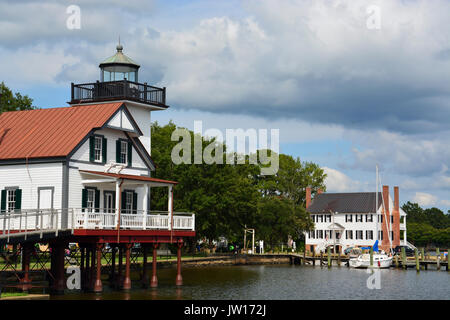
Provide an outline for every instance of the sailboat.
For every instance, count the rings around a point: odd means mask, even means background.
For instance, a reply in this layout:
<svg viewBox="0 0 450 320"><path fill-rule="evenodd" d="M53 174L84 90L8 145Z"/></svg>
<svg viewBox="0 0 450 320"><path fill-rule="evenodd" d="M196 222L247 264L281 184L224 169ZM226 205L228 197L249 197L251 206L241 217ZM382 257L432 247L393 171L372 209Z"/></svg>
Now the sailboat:
<svg viewBox="0 0 450 320"><path fill-rule="evenodd" d="M393 258L392 256L388 256L384 251L379 251L378 246L378 239L373 246L373 264L371 264L370 254L362 254L355 258L349 260L349 266L353 268L388 268L391 266ZM370 249L370 247L364 247L360 249Z"/></svg>
<svg viewBox="0 0 450 320"><path fill-rule="evenodd" d="M373 246L372 263L371 262L370 254L362 254L355 258L351 258L349 261L349 266L353 268L388 268L391 266L393 258L392 253L392 243L389 231L388 236L390 244L390 252L388 256L383 250L379 251L378 246L378 238L375 242ZM378 185L379 181L378 168L378 164L376 167L376 189L375 212L378 217ZM382 197L382 202L383 210L385 217L384 222L385 220L386 226L388 220L386 216L387 209L384 206L384 200ZM363 247L362 250L366 249L370 249L370 247ZM378 237L378 222L376 233Z"/></svg>

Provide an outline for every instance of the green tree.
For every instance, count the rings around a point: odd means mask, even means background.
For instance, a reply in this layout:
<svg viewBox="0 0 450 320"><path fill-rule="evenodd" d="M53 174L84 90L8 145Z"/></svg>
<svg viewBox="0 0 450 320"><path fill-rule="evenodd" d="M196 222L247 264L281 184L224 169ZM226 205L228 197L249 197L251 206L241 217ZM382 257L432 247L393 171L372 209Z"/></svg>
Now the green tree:
<svg viewBox="0 0 450 320"><path fill-rule="evenodd" d="M0 84L0 115L2 112L15 111L29 110L36 109L32 105L32 99L27 96L28 95L23 96L17 91L14 95L12 92L2 81Z"/></svg>
<svg viewBox="0 0 450 320"><path fill-rule="evenodd" d="M171 134L177 127L173 122L161 127L156 121L152 126L152 157L158 167L153 176L163 179L175 180L179 183L174 189L174 210L194 212L196 216L196 237L205 237L210 240L216 239L220 236L225 236L231 241L242 240L244 226L256 229L257 238L266 240L274 244L280 241L286 242L288 236L301 237L303 231L308 230L314 225L304 207L304 191L307 185L325 189L323 182L324 176L323 171L315 164L301 162L297 159L281 154L279 172L274 176L262 176L260 165L250 164L250 156L245 157L245 164L226 165L226 148L211 138L202 138L203 149L215 142L223 151L223 164L184 164L175 165L171 158L172 150L179 141L171 141ZM163 188L154 188L151 193L151 210L167 210L167 190ZM191 163L194 159L194 133L190 131L191 143Z"/></svg>

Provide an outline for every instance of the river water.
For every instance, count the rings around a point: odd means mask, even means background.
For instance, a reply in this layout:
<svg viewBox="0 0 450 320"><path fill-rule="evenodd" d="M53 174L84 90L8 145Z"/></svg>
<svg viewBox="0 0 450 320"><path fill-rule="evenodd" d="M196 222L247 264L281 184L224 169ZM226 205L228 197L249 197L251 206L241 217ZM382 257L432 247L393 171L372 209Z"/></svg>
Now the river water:
<svg viewBox="0 0 450 320"><path fill-rule="evenodd" d="M379 276L370 274L367 270L342 267L325 268L308 266L274 265L252 266L227 266L187 267L182 270L184 284L180 289L175 286L176 269L162 269L158 270L159 287L155 289L141 289L138 281L133 282L133 288L130 292L114 291L109 289L105 280L103 294L73 293L67 293L62 296L52 296L51 299L74 299L129 300L182 299L191 299L198 300L202 299L225 300L241 299L284 300L330 299L401 300L415 299L419 300L430 299L445 300L450 299L450 272L431 270L417 272L413 270L399 270L395 269L379 270ZM380 289L369 289L367 285L368 279L372 275L371 287L379 285Z"/></svg>

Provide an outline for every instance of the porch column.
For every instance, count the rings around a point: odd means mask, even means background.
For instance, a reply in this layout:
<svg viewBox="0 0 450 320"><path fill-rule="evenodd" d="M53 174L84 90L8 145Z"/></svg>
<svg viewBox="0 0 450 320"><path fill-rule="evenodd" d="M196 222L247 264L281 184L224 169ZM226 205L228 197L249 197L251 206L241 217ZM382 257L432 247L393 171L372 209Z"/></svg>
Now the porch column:
<svg viewBox="0 0 450 320"><path fill-rule="evenodd" d="M154 288L158 286L158 281L156 273L157 267L157 253L158 243L154 243L153 246L153 250L152 269L152 276L150 285L153 289Z"/></svg>
<svg viewBox="0 0 450 320"><path fill-rule="evenodd" d="M127 290L131 289L130 269L130 251L132 244L128 243L126 245L125 243L126 257L125 276L123 284L123 290Z"/></svg>
<svg viewBox="0 0 450 320"><path fill-rule="evenodd" d="M143 200L143 224L142 224L144 231L146 228L146 222L148 211L147 213L148 207L148 197L149 193L148 191L149 187L148 185L144 185L143 187L144 191Z"/></svg>
<svg viewBox="0 0 450 320"><path fill-rule="evenodd" d="M118 226L119 220L119 212L121 204L120 202L121 198L121 184L120 180L118 180L117 179L116 184L115 207L115 226Z"/></svg>
<svg viewBox="0 0 450 320"><path fill-rule="evenodd" d="M173 187L171 184L168 188L168 220L169 218L168 225L168 230L172 230L173 212Z"/></svg>
<svg viewBox="0 0 450 320"><path fill-rule="evenodd" d="M182 277L181 274L181 249L183 245L183 242L181 241L178 242L177 257L177 269L176 284L177 286L181 286L183 283Z"/></svg>
<svg viewBox="0 0 450 320"><path fill-rule="evenodd" d="M96 277L94 285L94 292L98 292L96 293L102 292L101 270L101 261L103 244L101 243L96 243L96 252L97 258L96 273Z"/></svg>

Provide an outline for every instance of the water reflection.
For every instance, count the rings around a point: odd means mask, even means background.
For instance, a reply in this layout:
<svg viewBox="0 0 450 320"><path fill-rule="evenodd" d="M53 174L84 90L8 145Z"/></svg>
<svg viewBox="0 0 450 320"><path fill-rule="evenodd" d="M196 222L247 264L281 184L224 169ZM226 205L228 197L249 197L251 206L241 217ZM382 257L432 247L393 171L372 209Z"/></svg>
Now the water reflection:
<svg viewBox="0 0 450 320"><path fill-rule="evenodd" d="M104 284L104 292L100 294L67 293L63 296L50 297L52 299L68 299L141 300L176 299L218 299L222 300L239 299L369 299L448 299L448 274L444 271L429 270L418 273L414 270L380 270L380 277L381 289L370 290L367 286L367 279L372 275L363 270L357 270L344 267L323 268L308 266L268 265L264 266L234 266L191 268L183 268L183 279L184 285L180 287L175 286L176 269L158 269L159 287L143 289L137 274L132 283L132 288L129 292L113 290Z"/></svg>

